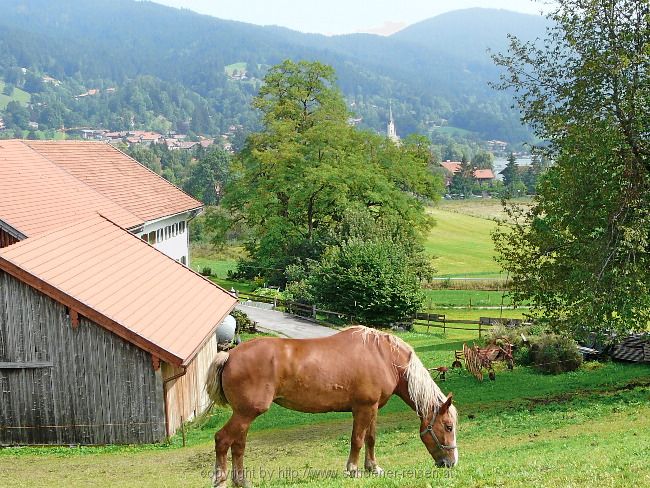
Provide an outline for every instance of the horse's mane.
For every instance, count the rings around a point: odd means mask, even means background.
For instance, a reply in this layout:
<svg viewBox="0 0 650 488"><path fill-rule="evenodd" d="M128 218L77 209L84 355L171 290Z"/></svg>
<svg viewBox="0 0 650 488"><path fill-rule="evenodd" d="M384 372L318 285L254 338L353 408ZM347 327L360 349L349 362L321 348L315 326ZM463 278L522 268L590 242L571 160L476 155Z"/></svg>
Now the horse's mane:
<svg viewBox="0 0 650 488"><path fill-rule="evenodd" d="M364 342L370 337L376 338L374 340L384 339L388 341L392 348L397 349L403 349L409 352L409 362L405 365L394 365L397 367L403 369L403 375L407 382L410 399L413 401L417 414L422 417L428 416L433 411L437 411L440 406L447 400L446 396L431 377L430 373L424 366L412 347L402 339L392 334L362 326L355 326L347 328L360 333Z"/></svg>

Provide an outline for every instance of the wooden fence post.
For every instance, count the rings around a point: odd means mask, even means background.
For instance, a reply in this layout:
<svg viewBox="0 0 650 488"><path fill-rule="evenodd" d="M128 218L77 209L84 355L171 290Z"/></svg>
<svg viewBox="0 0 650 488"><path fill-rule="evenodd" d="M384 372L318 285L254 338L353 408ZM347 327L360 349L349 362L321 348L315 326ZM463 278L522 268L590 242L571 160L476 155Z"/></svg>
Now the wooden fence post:
<svg viewBox="0 0 650 488"><path fill-rule="evenodd" d="M314 303L312 306L312 316L314 320L315 322L317 318L317 311L316 306Z"/></svg>

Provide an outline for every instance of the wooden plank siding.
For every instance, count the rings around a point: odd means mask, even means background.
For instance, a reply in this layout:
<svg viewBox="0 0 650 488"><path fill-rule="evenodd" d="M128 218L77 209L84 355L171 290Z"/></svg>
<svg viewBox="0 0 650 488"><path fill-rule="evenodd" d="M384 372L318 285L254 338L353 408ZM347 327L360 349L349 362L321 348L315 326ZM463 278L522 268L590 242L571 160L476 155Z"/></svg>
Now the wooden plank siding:
<svg viewBox="0 0 650 488"><path fill-rule="evenodd" d="M216 337L213 335L205 344L186 369L185 374L168 382L166 386L166 398L168 426L167 434L170 436L174 434L183 421L187 421L202 413L206 409L210 402L204 387L209 367L218 353ZM171 378L175 375L182 373L182 369L172 366L167 363L161 363L162 377L166 379Z"/></svg>
<svg viewBox="0 0 650 488"><path fill-rule="evenodd" d="M0 248L3 248L15 243L19 240L1 228L0 229Z"/></svg>
<svg viewBox="0 0 650 488"><path fill-rule="evenodd" d="M161 373L153 370L150 354L80 315L78 328L73 329L68 311L65 306L0 270L0 362L8 366L0 369L0 445L45 444L114 444L159 442L166 437L162 380ZM9 367L13 363L21 363L15 368ZM34 367L21 367L29 363Z"/></svg>

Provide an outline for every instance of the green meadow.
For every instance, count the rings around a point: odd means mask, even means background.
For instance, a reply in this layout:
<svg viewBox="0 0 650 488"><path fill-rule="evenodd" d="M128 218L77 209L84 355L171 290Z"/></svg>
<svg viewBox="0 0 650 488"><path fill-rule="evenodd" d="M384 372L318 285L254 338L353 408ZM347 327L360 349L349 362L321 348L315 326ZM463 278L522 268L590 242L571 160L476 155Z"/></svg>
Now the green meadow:
<svg viewBox="0 0 650 488"><path fill-rule="evenodd" d="M18 101L24 105L30 102L31 98L30 94L18 88L15 88L12 95L10 96L3 94L5 83L0 79L0 109L4 110L9 102L14 101Z"/></svg>
<svg viewBox="0 0 650 488"><path fill-rule="evenodd" d="M464 371L452 372L441 386L445 392L453 391L460 418L458 427L459 465L452 470L436 469L419 439L417 417L399 398L393 398L379 414L377 456L386 473L384 477L366 476L354 480L345 476L343 469L349 447L351 420L350 413L302 414L275 405L255 421L249 433L245 463L250 480L258 487L423 487L465 487L650 486L650 366L613 363L586 363L577 371L556 376L544 375L525 367L497 371L496 381L480 383ZM121 487L209 487L214 456L212 434L230 417L228 408L218 409L186 430L187 447L183 447L180 434L162 445L67 448L21 448L0 450L0 477L3 486L20 487L98 486ZM424 327L400 336L412 345L427 367L450 364L455 350L476 337L472 332L425 333Z"/></svg>

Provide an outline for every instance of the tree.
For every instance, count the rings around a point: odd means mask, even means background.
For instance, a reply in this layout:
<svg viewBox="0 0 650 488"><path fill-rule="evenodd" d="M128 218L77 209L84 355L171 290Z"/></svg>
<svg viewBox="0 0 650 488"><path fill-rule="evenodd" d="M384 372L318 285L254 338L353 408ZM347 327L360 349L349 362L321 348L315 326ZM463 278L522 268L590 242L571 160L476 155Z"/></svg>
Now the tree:
<svg viewBox="0 0 650 488"><path fill-rule="evenodd" d="M489 169L494 170L494 156L491 152L483 151L479 151L472 159L472 163L475 168L480 169Z"/></svg>
<svg viewBox="0 0 650 488"><path fill-rule="evenodd" d="M10 97L13 95L15 88L15 87L13 84L6 82L3 88L3 94Z"/></svg>
<svg viewBox="0 0 650 488"><path fill-rule="evenodd" d="M650 99L648 72L650 64L650 2L646 0L566 0L549 15L553 22L541 47L512 39L509 54L495 56L496 62L507 69L501 87L514 90L525 122L534 128L539 138L548 142L545 153L555 163L540 177L534 207L530 210L511 208L514 226L501 229L495 236L502 266L512 275L515 299L531 299L536 312L549 318L557 328L572 332L646 329L650 316L650 252L648 233L650 225L650 140L647 136L650 117L646 102Z"/></svg>
<svg viewBox="0 0 650 488"><path fill-rule="evenodd" d="M505 189L505 197L510 198L518 195L523 187L525 194L525 188L522 183L521 173L515 157L511 152L507 159L506 165L504 169L501 173L503 176L503 182Z"/></svg>
<svg viewBox="0 0 650 488"><path fill-rule="evenodd" d="M462 195L468 198L472 195L472 190L475 182L474 177L474 168L471 162L469 161L463 156L459 170L453 175L451 183L451 191Z"/></svg>
<svg viewBox="0 0 650 488"><path fill-rule="evenodd" d="M292 265L308 266L318 261L328 247L345 241L343 226L345 218L352 210L362 212L377 222L395 219L412 230L413 238L431 223L423 208L423 200L438 197L443 183L429 172L430 152L422 148L422 139L408 139L402 147L398 147L386 138L369 132L358 131L348 124L349 115L342 97L335 85L333 68L318 63L285 61L269 70L254 104L262 113L263 130L249 135L245 146L232 165L232 183L226 187L222 205L229 210L234 221L245 223L251 231L251 238L245 245L250 259L240 262L239 272L246 276L263 276L268 283L283 284L287 281L285 270Z"/></svg>
<svg viewBox="0 0 650 488"><path fill-rule="evenodd" d="M200 160L196 164L191 167L188 178L183 186L184 190L207 205L217 205L221 198L223 188L228 182L230 159L230 155L222 149L216 149Z"/></svg>

